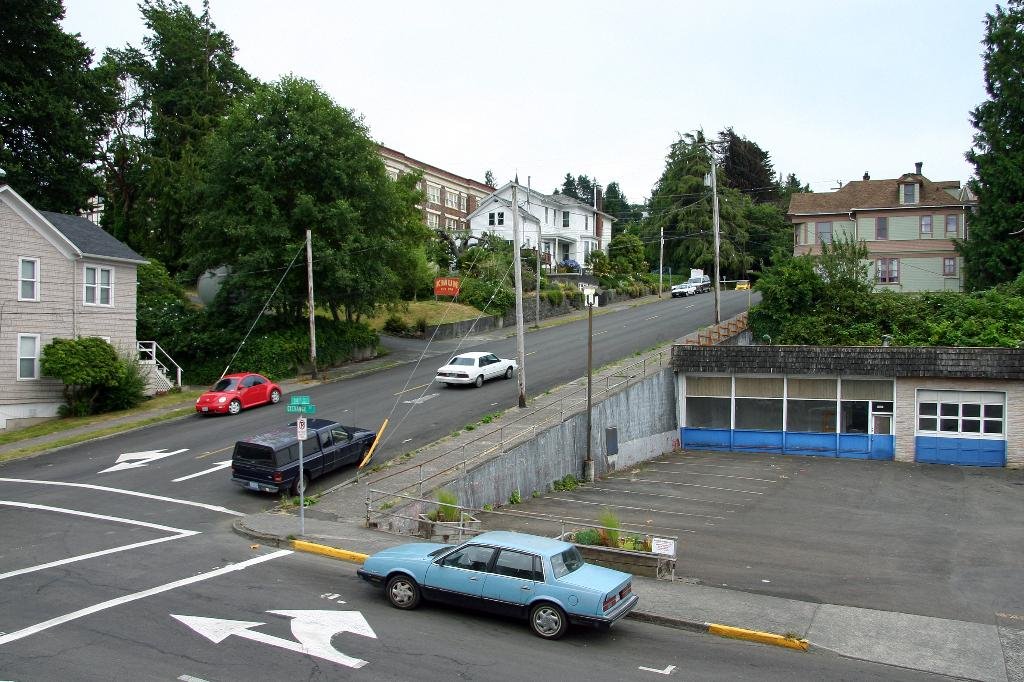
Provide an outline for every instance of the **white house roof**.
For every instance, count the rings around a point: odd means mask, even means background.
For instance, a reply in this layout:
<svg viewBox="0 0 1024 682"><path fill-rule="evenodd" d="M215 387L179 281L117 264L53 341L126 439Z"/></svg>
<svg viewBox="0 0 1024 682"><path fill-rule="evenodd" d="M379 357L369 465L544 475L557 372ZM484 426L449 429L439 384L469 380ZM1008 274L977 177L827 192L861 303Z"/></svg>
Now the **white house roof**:
<svg viewBox="0 0 1024 682"><path fill-rule="evenodd" d="M524 196L529 196L534 200L530 203L542 204L546 203L550 206L571 206L575 208L583 209L603 216L611 222L618 221L615 217L603 211L599 211L592 206L571 197L559 194L549 195L533 190L527 190L518 184L519 189L523 191ZM484 207L490 204L492 199L503 201L510 207L512 203L500 195L517 182L511 181L498 188L482 200L477 210L470 214L467 219L471 219L477 215L484 212Z"/></svg>
<svg viewBox="0 0 1024 682"><path fill-rule="evenodd" d="M493 194L481 201L477 209L467 217L467 220L471 220L475 217L494 210L496 203L500 206L511 210L512 205L511 201L499 196ZM539 218L530 213L522 206L519 206L519 213L523 218L539 224Z"/></svg>

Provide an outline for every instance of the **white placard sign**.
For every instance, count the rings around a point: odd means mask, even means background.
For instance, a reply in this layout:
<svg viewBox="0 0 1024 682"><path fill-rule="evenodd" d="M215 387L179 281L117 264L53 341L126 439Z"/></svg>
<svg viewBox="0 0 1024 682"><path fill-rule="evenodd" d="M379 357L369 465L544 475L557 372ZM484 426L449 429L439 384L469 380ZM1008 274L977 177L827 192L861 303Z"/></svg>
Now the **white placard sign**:
<svg viewBox="0 0 1024 682"><path fill-rule="evenodd" d="M670 556L675 556L676 549L675 546L675 540L671 539L654 537L652 540L652 553Z"/></svg>
<svg viewBox="0 0 1024 682"><path fill-rule="evenodd" d="M296 421L297 437L301 442L307 438L307 421L305 417L299 417Z"/></svg>

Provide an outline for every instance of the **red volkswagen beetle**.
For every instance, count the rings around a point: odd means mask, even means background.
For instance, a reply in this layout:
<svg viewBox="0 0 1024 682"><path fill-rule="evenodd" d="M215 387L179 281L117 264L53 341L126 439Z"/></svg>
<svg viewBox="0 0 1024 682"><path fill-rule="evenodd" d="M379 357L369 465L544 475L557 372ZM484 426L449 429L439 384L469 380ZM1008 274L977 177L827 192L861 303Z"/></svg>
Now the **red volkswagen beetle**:
<svg viewBox="0 0 1024 682"><path fill-rule="evenodd" d="M197 413L204 414L217 413L237 414L243 409L264 404L275 404L279 402L282 394L281 387L259 374L251 373L227 374L219 380L205 393L198 398L195 406Z"/></svg>

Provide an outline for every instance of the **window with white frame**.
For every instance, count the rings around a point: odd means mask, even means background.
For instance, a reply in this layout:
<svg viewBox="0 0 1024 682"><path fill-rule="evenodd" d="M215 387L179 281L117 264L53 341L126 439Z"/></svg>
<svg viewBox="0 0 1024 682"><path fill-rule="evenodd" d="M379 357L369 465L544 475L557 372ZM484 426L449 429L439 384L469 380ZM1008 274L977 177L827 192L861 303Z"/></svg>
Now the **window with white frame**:
<svg viewBox="0 0 1024 682"><path fill-rule="evenodd" d="M705 376L686 376L685 426L691 428L731 429L731 407L732 383L731 377Z"/></svg>
<svg viewBox="0 0 1024 682"><path fill-rule="evenodd" d="M39 356L40 336L37 334L18 334L18 369L17 380L34 380L39 378Z"/></svg>
<svg viewBox="0 0 1024 682"><path fill-rule="evenodd" d="M589 216L585 216L585 232L589 232L590 227L589 224Z"/></svg>
<svg viewBox="0 0 1024 682"><path fill-rule="evenodd" d="M947 235L956 235L958 232L959 223L958 216L954 214L946 215L945 222L946 227L945 230Z"/></svg>
<svg viewBox="0 0 1024 682"><path fill-rule="evenodd" d="M437 228L439 224L439 218L437 214L431 213L427 213L427 226L433 228Z"/></svg>
<svg viewBox="0 0 1024 682"><path fill-rule="evenodd" d="M459 208L459 194L453 190L445 189L445 206L452 208Z"/></svg>
<svg viewBox="0 0 1024 682"><path fill-rule="evenodd" d="M826 222L816 222L815 227L817 239L817 243L823 244L832 242L832 230L833 226L831 221Z"/></svg>
<svg viewBox="0 0 1024 682"><path fill-rule="evenodd" d="M452 230L458 229L458 222L459 222L457 218L449 217L445 217L445 228Z"/></svg>
<svg viewBox="0 0 1024 682"><path fill-rule="evenodd" d="M438 186L428 184L426 193L428 202L435 204L440 204L440 187Z"/></svg>
<svg viewBox="0 0 1024 682"><path fill-rule="evenodd" d="M570 224L570 212L566 210L562 212L562 227L568 228Z"/></svg>
<svg viewBox="0 0 1024 682"><path fill-rule="evenodd" d="M918 184L913 183L902 184L903 193L902 198L902 204L912 204L917 203L917 190Z"/></svg>
<svg viewBox="0 0 1024 682"><path fill-rule="evenodd" d="M887 217L877 217L875 227L875 240L888 240L888 222Z"/></svg>
<svg viewBox="0 0 1024 682"><path fill-rule="evenodd" d="M458 206L459 210L463 211L467 211L467 205L468 199L466 195L460 194L458 197Z"/></svg>
<svg viewBox="0 0 1024 682"><path fill-rule="evenodd" d="M927 390L918 390L917 401L917 434L950 437L1002 438L1005 431L1005 394L1000 392L971 391Z"/></svg>
<svg viewBox="0 0 1024 682"><path fill-rule="evenodd" d="M956 257L943 257L943 276L954 276L957 274L956 269Z"/></svg>
<svg viewBox="0 0 1024 682"><path fill-rule="evenodd" d="M504 225L504 213L503 211L499 211L498 213L497 211L497 225Z"/></svg>
<svg viewBox="0 0 1024 682"><path fill-rule="evenodd" d="M876 261L877 273L877 281L884 284L899 283L899 258L881 258Z"/></svg>
<svg viewBox="0 0 1024 682"><path fill-rule="evenodd" d="M39 258L23 258L19 258L19 278L18 301L39 301Z"/></svg>
<svg viewBox="0 0 1024 682"><path fill-rule="evenodd" d="M98 266L85 266L84 271L84 304L91 305L111 306L113 301L112 294L114 279L112 269Z"/></svg>
<svg viewBox="0 0 1024 682"><path fill-rule="evenodd" d="M933 232L933 217L929 214L924 216L920 216L920 235L923 237L931 237Z"/></svg>
<svg viewBox="0 0 1024 682"><path fill-rule="evenodd" d="M549 223L549 211L548 207L544 207L544 219L545 223Z"/></svg>

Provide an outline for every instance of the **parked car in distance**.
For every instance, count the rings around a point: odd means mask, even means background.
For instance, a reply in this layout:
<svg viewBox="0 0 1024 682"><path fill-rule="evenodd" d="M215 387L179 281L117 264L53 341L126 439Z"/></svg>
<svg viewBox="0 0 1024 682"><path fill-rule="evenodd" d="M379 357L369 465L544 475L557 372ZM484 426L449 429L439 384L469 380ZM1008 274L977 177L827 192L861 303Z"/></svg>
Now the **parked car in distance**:
<svg viewBox="0 0 1024 682"><path fill-rule="evenodd" d="M498 358L494 353L478 352L467 352L454 357L437 371L436 381L445 384L472 384L480 388L486 380L499 377L511 379L517 367L516 360Z"/></svg>
<svg viewBox="0 0 1024 682"><path fill-rule="evenodd" d="M358 427L346 426L330 420L315 418L307 420L307 437L303 442L303 471L300 477L299 464L299 445L295 423L262 434L237 441L232 456L232 482L247 489L261 492L298 494L300 488L304 491L311 480L349 464L361 461L376 437L376 431Z"/></svg>
<svg viewBox="0 0 1024 682"><path fill-rule="evenodd" d="M688 281L688 283L693 285L696 289L698 293L705 293L710 292L711 288L710 279L708 275L691 277Z"/></svg>
<svg viewBox="0 0 1024 682"><path fill-rule="evenodd" d="M695 295L697 292L695 285L690 282L685 282L673 285L671 288L671 293L672 297L685 297Z"/></svg>
<svg viewBox="0 0 1024 682"><path fill-rule="evenodd" d="M575 545L559 540L508 531L492 531L481 534L458 546L429 543L405 544L379 552L369 557L357 572L359 576L371 583L384 585L387 598L395 608L407 610L417 607L423 599L470 607L527 619L533 632L540 637L553 640L562 636L570 623L602 628L608 628L635 608L639 598L632 591L632 574L585 563Z"/></svg>
<svg viewBox="0 0 1024 682"><path fill-rule="evenodd" d="M277 404L282 396L282 388L262 375L254 373L236 373L223 376L206 392L199 396L195 405L196 412L204 415L213 413L222 414L237 414L244 409L264 404Z"/></svg>

